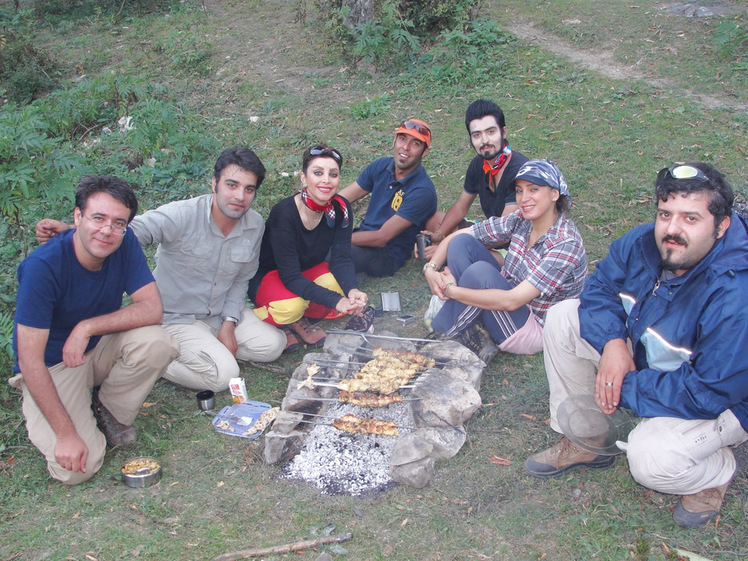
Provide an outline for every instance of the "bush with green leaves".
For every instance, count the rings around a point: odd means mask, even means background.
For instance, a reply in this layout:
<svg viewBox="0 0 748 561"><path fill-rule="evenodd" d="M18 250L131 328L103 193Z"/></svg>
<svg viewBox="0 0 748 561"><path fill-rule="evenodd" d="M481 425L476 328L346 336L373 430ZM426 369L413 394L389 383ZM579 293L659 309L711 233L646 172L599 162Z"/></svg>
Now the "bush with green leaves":
<svg viewBox="0 0 748 561"><path fill-rule="evenodd" d="M33 0L34 10L39 18L53 25L57 24L64 20L88 18L93 14L106 17L112 22L134 15L143 15L148 13L166 11L179 5L179 0Z"/></svg>
<svg viewBox="0 0 748 561"><path fill-rule="evenodd" d="M4 187L0 192L0 217L10 229L9 233L23 244L28 224L27 217L30 209L47 208L66 199L72 200L70 185L79 174L82 166L80 157L65 146L62 140L49 134L51 129L50 118L41 114L35 106L20 107L9 105L0 109L0 182Z"/></svg>
<svg viewBox="0 0 748 561"><path fill-rule="evenodd" d="M464 87L479 86L488 82L497 81L497 77L507 72L510 58L506 50L517 39L510 34L502 31L494 20L486 19L475 19L465 26L460 25L448 31L444 31L439 37L437 43L422 60L433 80L441 84L460 85Z"/></svg>
<svg viewBox="0 0 748 561"><path fill-rule="evenodd" d="M168 38L158 44L158 48L171 62L171 66L177 73L207 77L212 71L211 63L212 47L211 42L203 41L196 33L179 30L170 34Z"/></svg>
<svg viewBox="0 0 748 561"><path fill-rule="evenodd" d="M717 24L714 34L714 41L721 56L726 59L730 59L735 61L736 71L744 71L748 70L748 23L735 18L723 21Z"/></svg>
<svg viewBox="0 0 748 561"><path fill-rule="evenodd" d="M433 40L443 30L466 24L472 19L472 11L478 2L474 0L459 0L455 1L439 0L376 0L372 2L373 15L370 20L353 24L351 18L351 8L347 0L316 0L315 7L325 21L325 29L330 45L353 44L352 54L355 58L374 65L379 70L386 69L397 70L414 61L422 47L422 42Z"/></svg>
<svg viewBox="0 0 748 561"><path fill-rule="evenodd" d="M406 17L414 22L416 32L422 36L433 36L441 31L451 29L458 25L466 23L471 19L473 10L478 0L405 0L402 3L402 11Z"/></svg>
<svg viewBox="0 0 748 561"><path fill-rule="evenodd" d="M358 57L369 63L373 64L380 70L385 67L400 68L414 56L420 48L420 42L413 32L415 24L400 13L398 0L383 0L376 18L357 26L354 35L355 39L354 56Z"/></svg>
<svg viewBox="0 0 748 561"><path fill-rule="evenodd" d="M53 58L48 53L36 46L28 36L14 31L10 28L5 28L0 36L0 91L15 103L28 103L43 94L57 88L58 67Z"/></svg>

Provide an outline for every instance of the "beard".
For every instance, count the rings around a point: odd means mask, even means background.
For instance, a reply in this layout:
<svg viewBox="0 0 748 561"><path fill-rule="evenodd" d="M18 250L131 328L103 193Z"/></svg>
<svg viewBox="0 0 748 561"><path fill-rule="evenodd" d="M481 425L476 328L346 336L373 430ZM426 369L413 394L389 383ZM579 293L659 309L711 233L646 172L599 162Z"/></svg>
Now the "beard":
<svg viewBox="0 0 748 561"><path fill-rule="evenodd" d="M680 270L688 268L683 260L676 261L673 259L674 249L670 249L664 248L664 244L671 241L682 245L683 249L687 249L688 245L686 241L681 236L667 235L662 238L660 251L661 255L661 265L662 269L674 272Z"/></svg>
<svg viewBox="0 0 748 561"><path fill-rule="evenodd" d="M479 154L486 160L489 161L494 161L501 151L501 150L492 145L485 145L480 148ZM486 152L483 150L490 150L491 151Z"/></svg>

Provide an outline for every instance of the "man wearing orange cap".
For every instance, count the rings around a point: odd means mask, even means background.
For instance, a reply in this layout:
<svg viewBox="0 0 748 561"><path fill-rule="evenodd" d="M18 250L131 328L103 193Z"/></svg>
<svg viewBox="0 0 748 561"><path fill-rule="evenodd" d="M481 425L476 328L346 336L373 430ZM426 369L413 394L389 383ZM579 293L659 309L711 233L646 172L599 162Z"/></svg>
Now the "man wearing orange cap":
<svg viewBox="0 0 748 561"><path fill-rule="evenodd" d="M435 213L437 206L437 197L434 185L420 162L428 152L431 144L431 131L426 123L417 119L408 119L400 124L395 133L393 157L380 158L367 166L356 181L342 190L340 194L351 202L371 194L366 214L360 226L352 235L352 256L357 274L364 274L378 277L391 275L403 266L409 257L417 235L425 226L426 221Z"/></svg>

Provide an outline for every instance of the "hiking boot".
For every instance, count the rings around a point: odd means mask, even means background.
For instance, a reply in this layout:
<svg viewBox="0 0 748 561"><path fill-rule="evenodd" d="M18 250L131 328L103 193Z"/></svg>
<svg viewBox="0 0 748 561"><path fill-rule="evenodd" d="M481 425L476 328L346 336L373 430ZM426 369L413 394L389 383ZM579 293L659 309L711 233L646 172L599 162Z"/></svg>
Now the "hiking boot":
<svg viewBox="0 0 748 561"><path fill-rule="evenodd" d="M487 364L497 356L499 352L499 349L486 329L482 325L476 324L476 328L477 334L481 347L478 353L479 358Z"/></svg>
<svg viewBox="0 0 748 561"><path fill-rule="evenodd" d="M687 527L696 527L704 525L717 516L721 508L726 491L730 482L718 487L704 490L695 494L685 495L680 498L674 510L673 517L674 521L680 526Z"/></svg>
<svg viewBox="0 0 748 561"><path fill-rule="evenodd" d="M431 330L425 337L425 339L436 341L440 341L449 340L444 333Z"/></svg>
<svg viewBox="0 0 748 561"><path fill-rule="evenodd" d="M301 319L293 323L289 326L299 337L306 345L314 348L323 346L327 334L320 328L315 325L311 325L303 316Z"/></svg>
<svg viewBox="0 0 748 561"><path fill-rule="evenodd" d="M375 313L373 306L367 306L362 311L362 315L360 316L353 315L346 325L344 329L363 333L369 333L373 332L373 320Z"/></svg>
<svg viewBox="0 0 748 561"><path fill-rule="evenodd" d="M600 455L580 449L564 436L556 445L527 459L524 464L526 473L535 477L554 477L560 475L568 470L578 467L599 468L606 468L612 466L617 457Z"/></svg>
<svg viewBox="0 0 748 561"><path fill-rule="evenodd" d="M93 390L91 407L98 427L105 436L107 442L112 448L128 442L135 441L137 437L135 429L132 425L122 425L101 402L98 396L98 388Z"/></svg>
<svg viewBox="0 0 748 561"><path fill-rule="evenodd" d="M455 340L476 354L482 360L487 364L498 354L499 350L487 331L479 323L475 323L466 330L457 336Z"/></svg>
<svg viewBox="0 0 748 561"><path fill-rule="evenodd" d="M294 351L299 348L299 344L298 340L291 330L287 326L282 329L286 336L286 344L283 353L289 353Z"/></svg>

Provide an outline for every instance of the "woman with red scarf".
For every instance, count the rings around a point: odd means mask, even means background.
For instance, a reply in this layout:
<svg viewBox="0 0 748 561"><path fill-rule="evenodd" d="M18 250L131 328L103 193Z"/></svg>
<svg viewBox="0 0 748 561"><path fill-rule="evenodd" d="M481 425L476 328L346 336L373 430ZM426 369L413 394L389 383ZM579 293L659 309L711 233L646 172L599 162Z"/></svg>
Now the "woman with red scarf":
<svg viewBox="0 0 748 561"><path fill-rule="evenodd" d="M348 201L338 195L342 157L336 149L323 145L316 145L304 151L301 174L302 191L282 200L272 208L267 220L261 247L258 272L250 282L248 293L255 305L254 313L264 321L284 329L287 337L286 353L298 347L298 337L309 346L322 346L326 335L318 326L309 322L306 318L329 319L345 315L362 316L351 322L363 324L349 328L369 328L374 309L367 307L368 299L366 294L358 290L351 252L352 213Z"/></svg>

